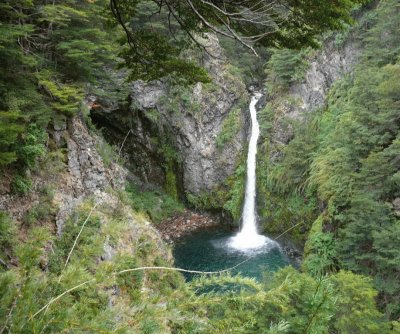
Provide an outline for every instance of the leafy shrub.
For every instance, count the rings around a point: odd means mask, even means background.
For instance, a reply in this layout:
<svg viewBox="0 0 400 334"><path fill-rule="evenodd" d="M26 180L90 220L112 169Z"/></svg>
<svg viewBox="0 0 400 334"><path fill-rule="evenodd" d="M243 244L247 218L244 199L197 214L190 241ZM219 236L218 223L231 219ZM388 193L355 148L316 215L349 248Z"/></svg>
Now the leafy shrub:
<svg viewBox="0 0 400 334"><path fill-rule="evenodd" d="M244 198L245 190L246 166L243 161L236 169L233 176L227 180L229 187L228 197L229 199L224 203L223 208L232 214L233 220L238 221L241 215L242 210L242 206Z"/></svg>
<svg viewBox="0 0 400 334"><path fill-rule="evenodd" d="M135 184L130 184L126 187L126 191L128 195L129 202L133 209L139 212L142 212L148 215L153 222L157 223L169 217L182 212L184 208L182 204L178 202L172 197L166 194L161 191L141 191Z"/></svg>
<svg viewBox="0 0 400 334"><path fill-rule="evenodd" d="M24 218L24 222L28 225L33 225L38 222L42 222L47 220L55 214L55 209L52 202L54 195L53 190L49 187L45 187L40 189L40 193L39 202L30 209L26 214Z"/></svg>
<svg viewBox="0 0 400 334"><path fill-rule="evenodd" d="M22 116L17 112L12 112L10 111L6 112L2 111L4 112L0 112L0 166L8 165L13 162L17 160L17 155L13 148L19 134L23 132L24 127L20 124L18 124L18 120Z"/></svg>
<svg viewBox="0 0 400 334"><path fill-rule="evenodd" d="M303 128L294 126L294 137L289 144L277 152L278 160L265 163L265 171L261 171L263 190L267 189L263 208L268 207L268 212L262 212L269 220L265 227L269 228L271 220L286 223L302 212L306 212L310 203L315 207L304 218L305 226L315 219L315 215L322 214L324 218L323 227L316 233L311 233L307 246L313 251L304 262L304 267L316 276L342 268L373 277L375 286L379 290L378 303L393 320L399 317L400 288L398 263L400 256L396 246L399 242L399 225L394 203L400 195L399 190L400 183L398 158L400 146L399 83L400 66L399 61L400 50L398 1L389 0L380 3L355 34L364 44L359 63L352 73L335 82L329 91L326 109L305 121ZM285 67L287 58L292 65L299 61L298 54L284 53L280 57L273 57L269 66L273 80L277 80L286 85L297 77L292 66ZM305 199L301 205L292 206L294 196ZM286 211L285 219L276 220L277 213ZM363 332L373 332L375 328Z"/></svg>
<svg viewBox="0 0 400 334"><path fill-rule="evenodd" d="M39 84L51 100L50 104L52 108L65 115L70 117L76 114L79 110L80 104L83 98L82 88L74 84L67 83L63 83L57 75L58 74L49 70L43 70L36 74Z"/></svg>
<svg viewBox="0 0 400 334"><path fill-rule="evenodd" d="M104 140L103 139L100 143L96 143L96 148L99 153L106 168L110 167L112 163L120 162L121 164L121 158L118 154L118 148L115 146L111 145Z"/></svg>
<svg viewBox="0 0 400 334"><path fill-rule="evenodd" d="M180 155L171 143L172 141L171 137L161 138L162 142L158 150L158 151L162 156L165 161L163 165L165 172L165 180L164 189L168 196L172 197L174 200L178 201L178 196L177 181L175 173L176 168L178 163L182 161L182 159Z"/></svg>
<svg viewBox="0 0 400 334"><path fill-rule="evenodd" d="M17 153L21 163L25 166L29 168L35 168L38 158L44 157L46 150L45 144L48 136L46 132L36 124L32 124L27 127L27 131L23 136L23 143Z"/></svg>
<svg viewBox="0 0 400 334"><path fill-rule="evenodd" d="M55 241L48 265L50 271L58 275L62 270L68 255L80 231L85 220L88 219L83 230L79 238L79 242L76 246L71 261L77 260L84 269L88 269L95 265L94 258L99 257L103 250L104 239L99 235L100 221L99 217L93 215L88 218L92 205L90 202L85 202L82 207L73 213L64 225L61 237Z"/></svg>
<svg viewBox="0 0 400 334"><path fill-rule="evenodd" d="M271 92L277 91L275 85L286 89L291 84L302 80L309 66L309 65L305 57L307 51L302 51L286 49L272 49L272 54L266 65L265 73L267 74L267 85Z"/></svg>
<svg viewBox="0 0 400 334"><path fill-rule="evenodd" d="M384 321L384 316L377 310L375 300L377 292L373 287L371 280L369 278L346 271L342 271L330 277L337 292L337 302L335 316L333 319L335 329L340 333L372 333L391 333L389 323Z"/></svg>
<svg viewBox="0 0 400 334"><path fill-rule="evenodd" d="M260 57L255 56L250 50L239 43L235 40L233 40L224 36L220 36L219 38L221 46L223 47L226 55L229 60L229 70L234 76L240 78L245 82L246 86L250 85L263 80L262 76L263 72L263 63L267 57L266 50L263 48L256 49Z"/></svg>
<svg viewBox="0 0 400 334"><path fill-rule="evenodd" d="M11 184L11 189L12 193L22 196L27 194L31 191L32 187L32 181L28 178L19 174L15 175Z"/></svg>
<svg viewBox="0 0 400 334"><path fill-rule="evenodd" d="M310 252L306 258L303 263L303 269L309 273L313 276L317 277L321 275L325 275L328 273L334 272L338 265L336 257L337 257L337 253L335 247L335 242L332 233L317 232L310 237L307 242Z"/></svg>
<svg viewBox="0 0 400 334"><path fill-rule="evenodd" d="M117 275L117 283L119 288L123 289L127 293L134 299L140 298L140 291L144 275L143 271L136 271L132 272L128 272ZM118 271L135 268L139 266L136 258L130 255L126 255L124 256L122 255L114 260L115 266L116 271Z"/></svg>
<svg viewBox="0 0 400 334"><path fill-rule="evenodd" d="M236 108L230 111L229 113L223 121L222 129L218 134L216 138L216 144L219 149L221 149L228 143L233 140L243 125L241 121L241 108Z"/></svg>
<svg viewBox="0 0 400 334"><path fill-rule="evenodd" d="M0 255L2 259L3 260L4 260L3 256L7 253L8 254L12 253L15 244L16 234L16 229L14 223L6 213L2 211L0 211Z"/></svg>

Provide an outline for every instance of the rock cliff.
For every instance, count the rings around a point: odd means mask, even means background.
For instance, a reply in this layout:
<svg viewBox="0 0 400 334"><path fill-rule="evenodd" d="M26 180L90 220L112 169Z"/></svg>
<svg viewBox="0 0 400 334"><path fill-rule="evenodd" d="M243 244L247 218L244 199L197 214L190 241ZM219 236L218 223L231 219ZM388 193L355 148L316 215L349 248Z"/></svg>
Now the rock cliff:
<svg viewBox="0 0 400 334"><path fill-rule="evenodd" d="M32 187L29 193L23 196L12 193L6 178L1 182L0 203L0 209L6 212L16 223L20 231L30 228L30 224L38 224L47 226L57 234L57 239L62 236L66 222L85 206L92 210L94 215L101 217L103 232L107 234L107 225L111 224L116 215L120 214L123 218L126 230L124 237L129 239L129 243L121 243L112 247L105 241L104 246L104 254L102 258L110 260L112 254L122 253L123 248L130 248L132 252L136 251L134 244L141 238L146 238L155 244L164 258L170 260L171 256L161 239L159 234L146 218L135 213L130 206L125 203L117 196L117 192L124 187L129 172L118 164L118 157L106 163L102 153L106 144L103 138L91 132L87 127L82 114L51 127L48 131L49 135L47 158L39 162L39 168L35 171L31 171ZM86 217L82 217L76 223L81 225ZM31 219L38 220L33 223ZM51 195L46 194L51 191Z"/></svg>
<svg viewBox="0 0 400 334"><path fill-rule="evenodd" d="M209 72L213 82L206 84L199 83L191 87L184 87L173 85L166 80L147 83L138 80L128 85L128 105L115 107L100 96L93 95L94 104L100 106L91 110L91 117L96 125L104 128L104 132L108 140L117 143L130 129L133 135L127 142L125 151L128 155L132 171L146 181L158 184L166 188L171 187L171 179L182 199L189 194L197 196L211 191L223 183L234 171L243 152L246 141L246 113L249 97L244 84L239 78L230 72L230 67L215 35L209 35L205 41L208 51L203 58L203 65Z"/></svg>
<svg viewBox="0 0 400 334"><path fill-rule="evenodd" d="M287 144L293 135L290 128L287 124L287 120L300 120L309 112L321 107L325 104L326 96L330 88L334 82L352 70L358 61L360 53L360 48L354 40L350 38L343 46L336 46L333 41L326 42L322 49L317 52L308 60L309 66L304 76L304 79L291 85L283 97L275 98L270 99L270 103L276 112L273 123L271 142L275 145Z"/></svg>

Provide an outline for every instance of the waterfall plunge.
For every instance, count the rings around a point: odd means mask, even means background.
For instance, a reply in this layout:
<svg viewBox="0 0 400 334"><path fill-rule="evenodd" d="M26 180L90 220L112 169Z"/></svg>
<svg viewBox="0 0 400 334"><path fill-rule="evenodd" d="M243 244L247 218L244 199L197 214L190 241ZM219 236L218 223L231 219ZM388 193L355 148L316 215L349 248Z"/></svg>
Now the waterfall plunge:
<svg viewBox="0 0 400 334"><path fill-rule="evenodd" d="M257 229L257 219L255 207L256 191L256 164L257 142L259 135L259 124L257 120L256 109L256 105L262 94L257 93L252 97L249 109L250 109L251 119L251 134L248 151L247 164L247 174L245 198L244 206L242 216L242 226L240 232L229 240L229 246L235 249L243 251L261 248L265 246L273 246L277 245L276 242L262 235L258 234Z"/></svg>

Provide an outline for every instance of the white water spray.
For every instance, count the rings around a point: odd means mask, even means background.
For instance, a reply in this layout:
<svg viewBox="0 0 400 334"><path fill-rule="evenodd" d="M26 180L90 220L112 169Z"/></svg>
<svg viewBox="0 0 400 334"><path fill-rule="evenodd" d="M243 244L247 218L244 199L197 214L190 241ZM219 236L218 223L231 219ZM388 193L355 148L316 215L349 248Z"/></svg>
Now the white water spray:
<svg viewBox="0 0 400 334"><path fill-rule="evenodd" d="M238 250L244 251L248 250L261 248L265 246L272 246L276 245L276 242L262 235L258 234L257 229L257 219L255 206L256 194L256 164L257 142L259 135L259 124L257 120L256 109L256 105L262 94L257 93L252 97L249 109L250 109L251 119L251 134L248 151L247 164L247 174L245 198L243 212L242 216L243 220L240 232L229 240L229 246Z"/></svg>

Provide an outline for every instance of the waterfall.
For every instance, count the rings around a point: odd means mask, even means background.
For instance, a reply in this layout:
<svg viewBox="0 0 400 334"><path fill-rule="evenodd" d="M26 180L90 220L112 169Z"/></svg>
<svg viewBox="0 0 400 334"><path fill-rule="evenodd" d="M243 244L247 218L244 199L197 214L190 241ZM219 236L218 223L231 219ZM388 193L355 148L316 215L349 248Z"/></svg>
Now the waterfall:
<svg viewBox="0 0 400 334"><path fill-rule="evenodd" d="M256 93L252 98L249 106L251 118L251 134L249 144L247 160L247 174L245 198L242 216L242 224L240 232L229 240L229 246L238 250L246 250L260 248L266 245L271 245L276 243L274 241L258 233L257 228L257 217L255 205L256 195L256 165L257 143L259 135L259 124L257 120L256 109L256 105L262 94Z"/></svg>

